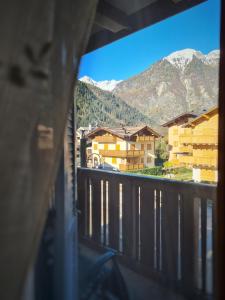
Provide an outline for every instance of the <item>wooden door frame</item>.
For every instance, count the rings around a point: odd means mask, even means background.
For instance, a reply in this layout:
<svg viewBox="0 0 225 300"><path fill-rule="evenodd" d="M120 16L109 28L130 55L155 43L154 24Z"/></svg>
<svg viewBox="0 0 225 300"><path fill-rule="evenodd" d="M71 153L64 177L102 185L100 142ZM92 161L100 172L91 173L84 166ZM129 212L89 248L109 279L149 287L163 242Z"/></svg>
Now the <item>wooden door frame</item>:
<svg viewBox="0 0 225 300"><path fill-rule="evenodd" d="M215 285L216 299L220 300L224 299L224 289L225 267L225 0L221 0L221 19L220 42L220 51L221 55L220 60L219 83L219 147L218 170L219 175L218 184L218 189L216 207L216 213L215 224L216 228L215 241Z"/></svg>

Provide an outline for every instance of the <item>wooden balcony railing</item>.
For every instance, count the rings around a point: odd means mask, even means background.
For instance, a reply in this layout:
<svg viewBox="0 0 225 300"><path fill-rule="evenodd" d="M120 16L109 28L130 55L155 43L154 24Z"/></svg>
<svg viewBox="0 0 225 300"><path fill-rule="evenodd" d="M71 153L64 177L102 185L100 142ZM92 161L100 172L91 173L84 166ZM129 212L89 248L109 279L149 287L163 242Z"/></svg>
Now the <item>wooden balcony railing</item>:
<svg viewBox="0 0 225 300"><path fill-rule="evenodd" d="M189 155L185 156L186 155L179 157L179 162L184 164L191 165L193 164L193 156L187 156Z"/></svg>
<svg viewBox="0 0 225 300"><path fill-rule="evenodd" d="M182 153L192 153L193 151L193 150L192 146L181 146L179 147L178 148L176 151L173 152Z"/></svg>
<svg viewBox="0 0 225 300"><path fill-rule="evenodd" d="M103 156L104 157L119 157L123 158L130 157L135 157L144 156L144 151L140 150L99 150L99 154Z"/></svg>
<svg viewBox="0 0 225 300"><path fill-rule="evenodd" d="M213 299L214 241L214 208L216 196L216 185L198 184L127 174L80 168L78 172L78 206L80 210L79 225L79 231L81 240L91 246L100 248L109 247L117 250L120 254L119 258L121 263L136 271L156 280L165 285L178 290L191 299L198 295L199 299Z"/></svg>
<svg viewBox="0 0 225 300"><path fill-rule="evenodd" d="M193 164L195 165L206 166L213 167L217 167L217 157L193 157Z"/></svg>
<svg viewBox="0 0 225 300"><path fill-rule="evenodd" d="M179 140L180 143L183 144L192 144L192 135L188 135L182 134L184 135L180 135Z"/></svg>
<svg viewBox="0 0 225 300"><path fill-rule="evenodd" d="M142 169L144 168L144 164L120 164L119 166L119 170L123 171L132 170L137 170Z"/></svg>
<svg viewBox="0 0 225 300"><path fill-rule="evenodd" d="M116 143L116 137L114 136L96 136L94 140L94 141L102 143Z"/></svg>
<svg viewBox="0 0 225 300"><path fill-rule="evenodd" d="M180 135L179 140L180 143L183 144L196 144L217 145L218 143L218 135L198 135L195 134L191 135Z"/></svg>
<svg viewBox="0 0 225 300"><path fill-rule="evenodd" d="M204 156L200 157L194 156L181 156L179 159L180 163L183 163L189 165L204 166L213 167L217 167L217 158L215 157L208 157Z"/></svg>
<svg viewBox="0 0 225 300"><path fill-rule="evenodd" d="M136 138L136 142L143 142L154 141L154 137L152 136L137 136Z"/></svg>
<svg viewBox="0 0 225 300"><path fill-rule="evenodd" d="M194 135L192 138L192 144L204 144L208 145L212 144L214 145L218 144L218 135Z"/></svg>

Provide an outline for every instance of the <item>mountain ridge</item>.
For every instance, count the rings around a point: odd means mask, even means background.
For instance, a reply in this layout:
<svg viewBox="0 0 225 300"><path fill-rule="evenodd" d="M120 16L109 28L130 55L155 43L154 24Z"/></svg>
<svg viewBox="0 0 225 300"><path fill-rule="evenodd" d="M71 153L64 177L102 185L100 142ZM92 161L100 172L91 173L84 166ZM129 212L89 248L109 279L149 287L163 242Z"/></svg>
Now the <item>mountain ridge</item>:
<svg viewBox="0 0 225 300"><path fill-rule="evenodd" d="M80 98L86 106L82 115L87 124L87 118L92 124L95 119L99 119L100 123L105 124L109 126L121 123L125 125L134 125L146 122L149 126L153 124L158 126L181 114L188 112L192 112L198 115L216 105L218 100L218 92L219 50L214 50L206 54L193 49L183 49L172 53L151 65L145 70L126 80L121 81L117 81L111 91L104 91L97 82L86 76L87 83L83 82L79 84L85 84L87 90L88 99L85 99L84 95L80 94ZM94 102L95 110L90 110ZM80 118L78 123L82 123L82 118ZM80 109L83 104L79 101Z"/></svg>
<svg viewBox="0 0 225 300"><path fill-rule="evenodd" d="M213 106L217 105L218 95L218 80L219 50L214 50L205 55L199 51L192 49L183 49L185 50L175 52L155 63L142 72L118 84L112 92L123 100L147 115L158 124L162 124L182 113L194 111L194 113L199 114L205 109L209 109Z"/></svg>

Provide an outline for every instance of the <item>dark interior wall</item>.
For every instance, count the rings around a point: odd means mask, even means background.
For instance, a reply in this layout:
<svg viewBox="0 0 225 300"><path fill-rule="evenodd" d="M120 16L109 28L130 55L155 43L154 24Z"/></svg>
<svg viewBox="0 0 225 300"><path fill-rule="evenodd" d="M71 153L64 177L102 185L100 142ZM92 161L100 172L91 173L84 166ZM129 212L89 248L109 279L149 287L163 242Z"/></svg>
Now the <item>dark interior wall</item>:
<svg viewBox="0 0 225 300"><path fill-rule="evenodd" d="M221 300L225 298L224 284L225 272L225 0L221 0L221 22L220 45L220 67L219 90L219 147L218 170L219 174L218 183L218 191L216 207L216 218L215 222L216 226L216 240L215 238L216 246L216 253L215 257L216 261L215 278L215 282L216 299Z"/></svg>
<svg viewBox="0 0 225 300"><path fill-rule="evenodd" d="M0 37L1 41L0 50L0 130L0 193L1 197L0 208L0 264L1 268L0 279L0 299L20 299L27 271L33 262L36 254L47 211L49 196L49 189L53 184L61 155L68 110L73 99L73 94L75 79L80 58L85 49L95 12L96 0L83 0L10 0L0 2Z"/></svg>

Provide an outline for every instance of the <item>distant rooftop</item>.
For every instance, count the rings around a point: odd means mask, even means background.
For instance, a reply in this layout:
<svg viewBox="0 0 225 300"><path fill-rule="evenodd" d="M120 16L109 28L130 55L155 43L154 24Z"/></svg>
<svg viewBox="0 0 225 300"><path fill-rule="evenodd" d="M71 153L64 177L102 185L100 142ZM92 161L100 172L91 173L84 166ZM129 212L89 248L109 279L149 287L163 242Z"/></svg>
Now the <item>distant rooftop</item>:
<svg viewBox="0 0 225 300"><path fill-rule="evenodd" d="M151 128L147 126L131 127L126 127L119 127L115 128L105 127L101 127L97 128L91 132L86 136L89 138L93 138L103 132L107 132L118 137L122 139L126 139L128 140L133 136L137 134L142 135L151 135L156 137L160 137L160 134L155 131Z"/></svg>
<svg viewBox="0 0 225 300"><path fill-rule="evenodd" d="M218 113L218 107L216 107L218 106L214 107L203 113L199 116L187 123L185 127L189 127L194 126L202 122L203 121L204 121L210 117Z"/></svg>
<svg viewBox="0 0 225 300"><path fill-rule="evenodd" d="M185 113L181 114L172 119L164 124L163 124L160 126L166 127L170 127L179 123L183 123L183 124L188 122L189 120L189 118L196 118L197 116L196 114L190 113Z"/></svg>

